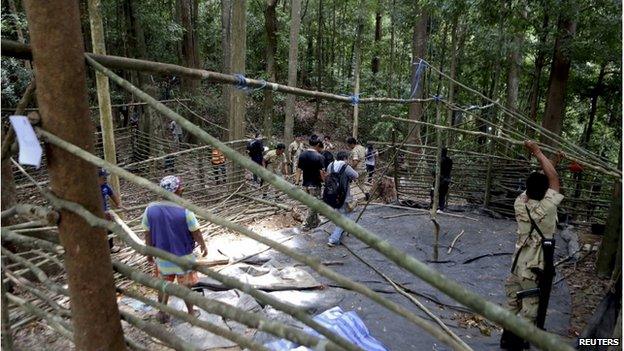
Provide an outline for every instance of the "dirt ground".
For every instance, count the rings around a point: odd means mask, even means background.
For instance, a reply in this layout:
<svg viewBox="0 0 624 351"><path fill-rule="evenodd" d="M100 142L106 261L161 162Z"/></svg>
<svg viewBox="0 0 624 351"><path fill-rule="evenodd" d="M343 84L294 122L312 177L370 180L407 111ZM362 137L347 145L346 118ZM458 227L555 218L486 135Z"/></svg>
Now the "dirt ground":
<svg viewBox="0 0 624 351"><path fill-rule="evenodd" d="M442 215L439 219L441 226L437 260L433 260L433 227L427 215L417 212L373 205L367 210L360 223L401 249L434 267L449 277L496 303L504 304L503 283L509 267L514 241L515 221L506 219L496 219L469 212L456 213L468 218L460 218ZM300 267L311 273L323 285L323 289L278 291L269 293L277 298L304 307L309 313L316 314L338 305L346 311L355 311L363 319L371 334L385 344L389 350L445 350L449 349L413 325L406 323L366 298L337 286L328 280L294 262L290 258L269 249L257 257L271 260L271 264L278 267ZM420 316L427 317L367 266L360 262L343 246L328 248L325 244L333 225L329 223L312 232L302 233L294 228L300 224L291 214L283 213L249 223L251 229L275 239L293 236L285 244L332 264L331 268L381 293L387 298L408 308ZM390 263L387 259L352 236L343 239L350 248L393 279L416 293L416 297L475 350L497 350L500 329L479 316L469 313L455 302L419 279ZM594 275L595 252L582 252L580 262L562 264L555 279L566 277L554 286L547 321L547 329L568 339L572 343L582 330L605 293L609 282ZM21 328L15 335L17 350L67 350L72 345L39 320ZM259 251L264 247L238 234L226 233L209 238L209 252L216 255L247 254ZM270 318L301 327L300 323L288 316L264 305L258 312ZM156 350L165 349L143 333L128 329L129 335ZM582 233L581 246L585 243L596 244L601 238ZM275 339L263 333L250 333L256 341L267 342ZM564 243L557 246L557 260L566 256ZM464 233L457 241L452 251L447 253L451 242L463 229ZM496 254L467 263L465 261L484 254ZM226 292L206 292L221 299ZM168 328L178 330L180 323L173 322ZM146 290L145 295L155 298L155 293ZM153 319L152 312L144 314L144 318Z"/></svg>
<svg viewBox="0 0 624 351"><path fill-rule="evenodd" d="M571 325L569 331L569 337L576 337L580 335L598 305L604 297L608 290L610 285L610 279L598 277L595 273L595 263L597 255L597 251L590 251L588 252L583 252L579 261L575 263L565 264L560 268L560 274L565 277L572 297L572 312ZM580 245L589 244L593 246L599 245L602 237L586 233L582 233L579 238Z"/></svg>

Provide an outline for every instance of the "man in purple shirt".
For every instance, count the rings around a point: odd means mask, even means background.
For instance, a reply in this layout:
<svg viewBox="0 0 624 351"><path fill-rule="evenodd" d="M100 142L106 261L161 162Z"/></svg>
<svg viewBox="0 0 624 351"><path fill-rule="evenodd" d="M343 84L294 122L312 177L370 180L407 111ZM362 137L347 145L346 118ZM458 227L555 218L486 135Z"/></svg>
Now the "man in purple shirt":
<svg viewBox="0 0 624 351"><path fill-rule="evenodd" d="M199 245L203 257L207 256L207 249L196 217L194 213L174 203L166 201L150 202L143 215L141 224L145 230L145 241L147 246L152 246L178 256L195 261L193 252L195 244ZM176 280L178 284L188 287L195 285L198 281L197 272L185 270L171 262L156 257L156 275L162 279L172 282ZM160 186L168 191L181 195L184 189L180 179L176 176L168 176L161 179ZM165 304L168 302L168 295L159 291L158 301ZM198 315L199 311L193 309L192 303L186 302L189 314ZM168 318L162 311L158 316L162 322L166 322ZM148 262L154 263L154 257L148 256Z"/></svg>

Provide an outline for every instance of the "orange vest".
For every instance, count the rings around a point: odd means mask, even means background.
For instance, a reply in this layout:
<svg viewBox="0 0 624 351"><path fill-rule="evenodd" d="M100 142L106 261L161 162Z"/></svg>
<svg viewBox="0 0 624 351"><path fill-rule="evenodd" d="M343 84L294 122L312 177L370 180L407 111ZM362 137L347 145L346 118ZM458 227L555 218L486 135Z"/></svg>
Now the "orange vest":
<svg viewBox="0 0 624 351"><path fill-rule="evenodd" d="M214 165L220 165L225 163L225 157L221 151L217 149L213 149L211 155L212 156L211 163Z"/></svg>

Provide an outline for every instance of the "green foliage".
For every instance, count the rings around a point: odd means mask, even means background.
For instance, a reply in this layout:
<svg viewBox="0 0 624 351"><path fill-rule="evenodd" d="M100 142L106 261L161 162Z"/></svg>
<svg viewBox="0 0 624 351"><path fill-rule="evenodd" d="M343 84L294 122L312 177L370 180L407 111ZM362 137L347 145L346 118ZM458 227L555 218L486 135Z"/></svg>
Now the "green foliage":
<svg viewBox="0 0 624 351"><path fill-rule="evenodd" d="M529 93L535 78L535 60L541 50L546 54L539 84L538 124L542 116L558 20L563 16L573 18L577 24L576 32L565 51L572 57L572 67L568 84L563 135L571 140L580 142L587 128L592 92L596 85L601 66L606 66L603 88L599 93L592 138L587 146L591 151L604 154L615 162L621 131L621 2L611 0L545 1L429 0L416 1L404 0L302 0L302 26L299 38L298 86L316 89L317 67L321 67L322 90L345 95L352 95L354 80L354 48L358 23L363 25L361 45L361 96L409 97L411 81L412 42L414 26L424 8L429 14L427 61L449 74L451 55L451 35L455 21L457 36L457 80L500 101L505 101L510 54L517 51L521 58L518 110L527 115L529 111ZM177 20L176 1L140 0L102 1L107 50L112 55L137 56L132 23L138 23L144 35L147 59L180 64L180 44L184 30ZM298 97L295 133L327 132L339 139L351 134L352 106L323 101L315 112L316 101ZM202 67L210 70L222 71L221 0L198 1L197 35ZM247 0L247 37L246 76L267 79L266 64L265 1ZM407 105L360 105L360 138L364 140L389 140L393 125L401 136L407 134L406 126L382 119L381 114L407 117ZM279 0L276 9L277 20L276 51L277 82L284 84L287 80L290 19L290 0ZM17 61L2 58L2 95L6 105L14 105L31 77ZM226 122L221 88L205 81L194 103L199 114L222 124ZM426 98L438 93L448 98L449 81L428 70L421 79ZM247 114L249 129L258 129L262 121L262 91L249 94ZM4 38L16 39L16 28L27 29L24 13L13 15L4 11L1 24ZM482 99L464 89L457 89L453 101L462 106L486 104ZM284 94L274 94L274 131L283 130ZM113 100L118 103L132 98L112 85ZM381 41L374 42L376 12L381 13ZM161 87L169 77L146 75L145 79ZM376 55L381 60L378 74L371 73L371 62ZM431 121L434 117L433 108L426 111L422 119ZM319 26L321 30L321 57L317 57ZM82 17L84 29L89 28L87 14ZM322 1L322 24L319 20L319 1ZM515 44L513 37L522 36L521 45ZM128 14L129 5L135 6L134 16ZM544 18L548 18L547 26L543 28ZM179 86L171 88L178 94ZM546 42L539 42L544 34Z"/></svg>
<svg viewBox="0 0 624 351"><path fill-rule="evenodd" d="M16 106L26 88L30 81L32 76L31 72L25 68L21 62L15 59L6 57L2 57L1 62L2 67L1 84L1 96L3 104L8 107Z"/></svg>

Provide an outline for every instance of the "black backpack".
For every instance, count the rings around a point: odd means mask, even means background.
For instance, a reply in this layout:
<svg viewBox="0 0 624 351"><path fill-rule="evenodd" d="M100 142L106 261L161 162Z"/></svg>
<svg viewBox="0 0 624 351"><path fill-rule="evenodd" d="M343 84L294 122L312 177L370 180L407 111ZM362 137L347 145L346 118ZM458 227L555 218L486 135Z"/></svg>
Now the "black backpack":
<svg viewBox="0 0 624 351"><path fill-rule="evenodd" d="M331 172L325 180L325 185L323 193L323 201L330 206L337 209L342 207L346 199L346 195L348 190L349 183L344 174L347 166L346 162L337 173L333 171L333 162L329 168Z"/></svg>

